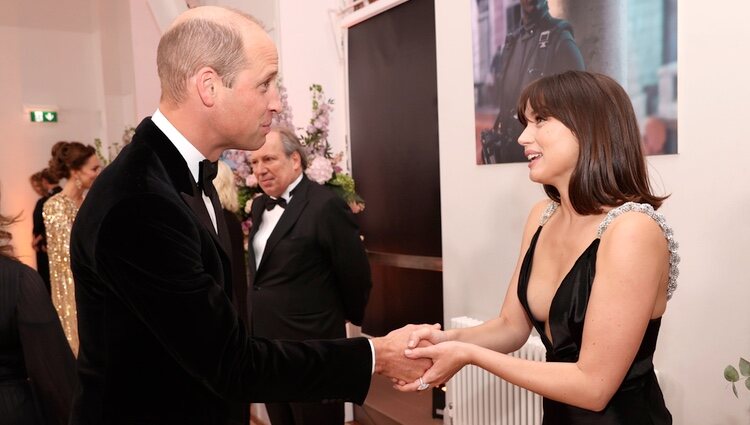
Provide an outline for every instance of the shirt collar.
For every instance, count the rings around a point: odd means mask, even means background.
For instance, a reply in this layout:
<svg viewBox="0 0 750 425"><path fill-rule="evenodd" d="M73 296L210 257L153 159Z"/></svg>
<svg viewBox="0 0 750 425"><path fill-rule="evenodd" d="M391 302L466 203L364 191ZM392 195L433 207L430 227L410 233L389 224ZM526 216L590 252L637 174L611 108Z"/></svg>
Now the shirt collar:
<svg viewBox="0 0 750 425"><path fill-rule="evenodd" d="M196 183L199 177L199 164L202 160L206 159L204 155L187 140L168 120L158 108L151 118L152 122L163 132L179 152L185 161L193 177Z"/></svg>
<svg viewBox="0 0 750 425"><path fill-rule="evenodd" d="M300 173L300 174L287 188L281 196L283 198L289 202L292 196L292 193L301 181L302 179L303 173Z"/></svg>

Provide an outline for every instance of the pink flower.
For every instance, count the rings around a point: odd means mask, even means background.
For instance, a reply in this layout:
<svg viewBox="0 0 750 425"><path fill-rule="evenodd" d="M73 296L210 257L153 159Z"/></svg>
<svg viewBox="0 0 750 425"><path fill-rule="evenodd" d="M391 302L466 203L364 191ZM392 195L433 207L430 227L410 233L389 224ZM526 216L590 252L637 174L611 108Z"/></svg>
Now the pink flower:
<svg viewBox="0 0 750 425"><path fill-rule="evenodd" d="M323 184L333 177L333 168L329 160L321 156L315 156L310 162L307 169L304 171L307 177L319 184Z"/></svg>
<svg viewBox="0 0 750 425"><path fill-rule="evenodd" d="M248 187L256 187L258 184L257 178L253 175L255 174L249 173L251 174L248 174L245 180L245 185Z"/></svg>
<svg viewBox="0 0 750 425"><path fill-rule="evenodd" d="M241 223L242 230L245 236L248 236L252 225L252 221L249 217L248 219L242 222ZM246 245L244 250L247 250L247 245ZM247 244L247 240L243 241Z"/></svg>

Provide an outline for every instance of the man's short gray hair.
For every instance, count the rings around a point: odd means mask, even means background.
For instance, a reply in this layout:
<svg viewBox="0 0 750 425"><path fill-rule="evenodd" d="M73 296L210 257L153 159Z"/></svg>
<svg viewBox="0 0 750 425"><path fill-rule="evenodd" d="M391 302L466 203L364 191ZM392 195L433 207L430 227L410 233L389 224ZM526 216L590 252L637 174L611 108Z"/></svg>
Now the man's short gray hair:
<svg viewBox="0 0 750 425"><path fill-rule="evenodd" d="M270 131L279 133L283 150L286 156L289 157L296 151L299 155L301 160L302 170L306 169L308 164L308 152L306 147L302 145L298 136L292 130L287 127L281 126L273 126Z"/></svg>
<svg viewBox="0 0 750 425"><path fill-rule="evenodd" d="M247 66L243 40L240 31L231 24L221 24L205 19L196 18L179 23L170 28L161 38L157 52L157 65L162 91L162 100L168 100L178 103L185 100L187 80L203 67L209 67L215 70L221 78L224 86L231 87L238 73Z"/></svg>

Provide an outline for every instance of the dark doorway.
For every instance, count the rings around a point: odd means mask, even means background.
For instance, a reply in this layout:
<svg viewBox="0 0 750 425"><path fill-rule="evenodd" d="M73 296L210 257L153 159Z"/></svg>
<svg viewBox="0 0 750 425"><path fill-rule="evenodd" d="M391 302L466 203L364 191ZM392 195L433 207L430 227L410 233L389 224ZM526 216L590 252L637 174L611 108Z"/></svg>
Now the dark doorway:
<svg viewBox="0 0 750 425"><path fill-rule="evenodd" d="M437 96L434 0L411 0L350 28L348 34L350 128L351 133L352 170L358 185L357 190L367 202L366 210L359 217L365 244L370 254L374 285L363 326L364 333L378 336L409 323L442 323L443 314L442 291L442 263Z"/></svg>

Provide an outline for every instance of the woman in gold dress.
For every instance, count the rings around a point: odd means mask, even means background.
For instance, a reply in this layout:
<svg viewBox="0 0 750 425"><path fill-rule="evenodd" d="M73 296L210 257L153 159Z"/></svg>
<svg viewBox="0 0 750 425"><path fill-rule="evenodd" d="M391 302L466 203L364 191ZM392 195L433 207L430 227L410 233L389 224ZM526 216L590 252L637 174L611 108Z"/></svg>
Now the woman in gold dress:
<svg viewBox="0 0 750 425"><path fill-rule="evenodd" d="M70 263L70 234L73 223L86 191L102 169L94 147L76 142L58 142L52 149L52 158L50 162L50 171L59 178L67 180L61 192L53 196L44 204L43 213L47 236L52 301L59 316L64 332L73 352L77 356L79 346L74 284Z"/></svg>

